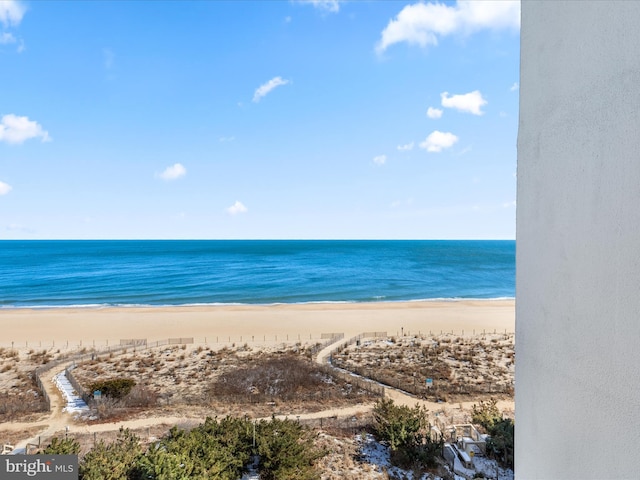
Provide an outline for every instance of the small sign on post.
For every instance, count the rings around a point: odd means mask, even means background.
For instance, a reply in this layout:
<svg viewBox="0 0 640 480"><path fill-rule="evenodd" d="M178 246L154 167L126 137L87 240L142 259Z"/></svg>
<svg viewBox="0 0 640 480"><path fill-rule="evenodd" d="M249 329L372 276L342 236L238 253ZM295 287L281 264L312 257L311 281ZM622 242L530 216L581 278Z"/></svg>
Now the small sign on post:
<svg viewBox="0 0 640 480"><path fill-rule="evenodd" d="M433 380L431 378L427 378L426 381L426 387L429 388L433 387Z"/></svg>

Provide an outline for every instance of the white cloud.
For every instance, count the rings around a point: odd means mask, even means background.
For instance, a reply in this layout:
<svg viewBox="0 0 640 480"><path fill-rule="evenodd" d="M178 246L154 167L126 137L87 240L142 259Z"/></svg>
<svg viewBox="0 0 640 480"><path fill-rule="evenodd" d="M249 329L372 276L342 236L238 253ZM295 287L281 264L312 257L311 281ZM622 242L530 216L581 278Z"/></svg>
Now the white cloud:
<svg viewBox="0 0 640 480"><path fill-rule="evenodd" d="M167 167L159 176L161 178L168 181L175 180L186 175L186 169L181 163L177 163L172 166Z"/></svg>
<svg viewBox="0 0 640 480"><path fill-rule="evenodd" d="M16 43L16 39L13 35L13 34L7 32L3 32L0 36L0 44L7 44Z"/></svg>
<svg viewBox="0 0 640 480"><path fill-rule="evenodd" d="M385 164L387 159L386 155L378 155L380 156L376 156L373 158L373 162L377 165L383 165Z"/></svg>
<svg viewBox="0 0 640 480"><path fill-rule="evenodd" d="M449 92L443 92L441 95L441 102L443 107L449 108L453 108L460 111L471 113L475 115L483 115L481 108L488 103L482 96L481 92L477 90L469 93L449 96Z"/></svg>
<svg viewBox="0 0 640 480"><path fill-rule="evenodd" d="M514 84L510 87L510 91L515 91L519 89L519 84L518 82L514 82Z"/></svg>
<svg viewBox="0 0 640 480"><path fill-rule="evenodd" d="M20 117L13 114L8 114L3 116L0 125L0 140L10 144L20 144L31 138L41 138L41 142L46 142L51 141L51 137L49 136L48 132L43 129L41 125L34 121L31 121L25 116Z"/></svg>
<svg viewBox="0 0 640 480"><path fill-rule="evenodd" d="M235 140L235 136L226 137L222 136L223 137L219 137L219 142L223 143L227 142L231 142Z"/></svg>
<svg viewBox="0 0 640 480"><path fill-rule="evenodd" d="M504 0L490 1L458 0L454 6L448 6L442 3L418 3L406 6L399 12L395 19L391 20L381 34L381 38L376 46L376 50L380 55L390 46L396 43L404 42L422 47L438 44L438 37L458 34L467 35L483 29L497 30L510 28L518 29L520 25L520 1L510 1Z"/></svg>
<svg viewBox="0 0 640 480"><path fill-rule="evenodd" d="M340 8L340 0L298 0L300 3L313 5L315 8L333 13L337 13Z"/></svg>
<svg viewBox="0 0 640 480"><path fill-rule="evenodd" d="M514 200L515 201L507 202L503 203L502 206L503 208L507 208L516 207L516 201Z"/></svg>
<svg viewBox="0 0 640 480"><path fill-rule="evenodd" d="M15 37L12 33L6 32L2 32L0 35L0 45L18 44L16 50L18 53L22 53L26 49L25 44L23 40Z"/></svg>
<svg viewBox="0 0 640 480"><path fill-rule="evenodd" d="M242 213L246 213L248 210L246 206L241 202L240 201L236 201L233 205L227 208L226 210L230 215L234 215Z"/></svg>
<svg viewBox="0 0 640 480"><path fill-rule="evenodd" d="M419 147L425 149L429 152L433 152L435 153L440 152L444 149L449 148L455 144L458 140L458 137L452 133L448 132L441 132L436 130L429 135L424 141L420 143Z"/></svg>
<svg viewBox="0 0 640 480"><path fill-rule="evenodd" d="M410 143L402 145L398 145L397 148L398 151L408 151L412 150L414 146L414 142L410 142Z"/></svg>
<svg viewBox="0 0 640 480"><path fill-rule="evenodd" d="M0 196L8 194L12 189L12 187L8 184L1 181L0 182Z"/></svg>
<svg viewBox="0 0 640 480"><path fill-rule="evenodd" d="M443 113L443 110L432 107L429 107L426 114L429 118L434 119L440 119Z"/></svg>
<svg viewBox="0 0 640 480"><path fill-rule="evenodd" d="M26 8L23 3L17 0L0 0L0 22L6 27L19 25L26 11Z"/></svg>
<svg viewBox="0 0 640 480"><path fill-rule="evenodd" d="M253 98L253 102L258 102L265 96L274 89L279 86L285 85L289 83L289 80L285 80L278 76L273 78L256 89Z"/></svg>

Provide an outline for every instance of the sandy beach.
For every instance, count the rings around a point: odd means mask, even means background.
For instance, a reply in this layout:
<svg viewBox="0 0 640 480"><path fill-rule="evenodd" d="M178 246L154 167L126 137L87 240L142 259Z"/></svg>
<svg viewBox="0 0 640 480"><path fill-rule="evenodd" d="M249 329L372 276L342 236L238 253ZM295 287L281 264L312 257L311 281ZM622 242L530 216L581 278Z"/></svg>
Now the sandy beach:
<svg viewBox="0 0 640 480"><path fill-rule="evenodd" d="M195 343L284 341L317 339L324 333L343 333L347 336L374 331L385 331L390 335L415 332L427 333L454 332L458 335L484 331L513 332L515 328L515 300L461 300L381 303L335 303L223 306L92 308L28 309L14 309L0 310L0 346L40 347L72 345L95 346L115 345L122 339L146 339L150 342L169 338L192 337Z"/></svg>

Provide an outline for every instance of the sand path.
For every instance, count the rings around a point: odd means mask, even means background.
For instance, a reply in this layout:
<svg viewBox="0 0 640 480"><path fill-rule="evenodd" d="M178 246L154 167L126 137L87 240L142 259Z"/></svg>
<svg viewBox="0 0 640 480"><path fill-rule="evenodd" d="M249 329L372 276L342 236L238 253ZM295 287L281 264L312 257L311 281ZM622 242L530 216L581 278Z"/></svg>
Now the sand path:
<svg viewBox="0 0 640 480"><path fill-rule="evenodd" d="M14 422L2 425L2 429L13 431L32 429L38 427L43 428L35 435L18 443L14 446L14 451L24 449L29 444L38 444L38 437L48 438L58 432L65 431L67 427L75 423L73 416L62 410L66 405L65 399L52 380L54 376L62 371L73 363L71 360L68 364L62 365L57 365L46 371L40 377L47 380L42 382L50 400L50 410L45 418L31 422Z"/></svg>

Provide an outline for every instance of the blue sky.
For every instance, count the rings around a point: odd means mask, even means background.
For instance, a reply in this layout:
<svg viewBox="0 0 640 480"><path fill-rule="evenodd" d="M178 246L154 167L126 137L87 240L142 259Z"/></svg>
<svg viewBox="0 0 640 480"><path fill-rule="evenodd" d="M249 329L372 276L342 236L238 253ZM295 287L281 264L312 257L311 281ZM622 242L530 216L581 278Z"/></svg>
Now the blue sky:
<svg viewBox="0 0 640 480"><path fill-rule="evenodd" d="M516 143L518 110L519 2L244 1L78 2L0 0L0 239L234 238L515 239Z"/></svg>

